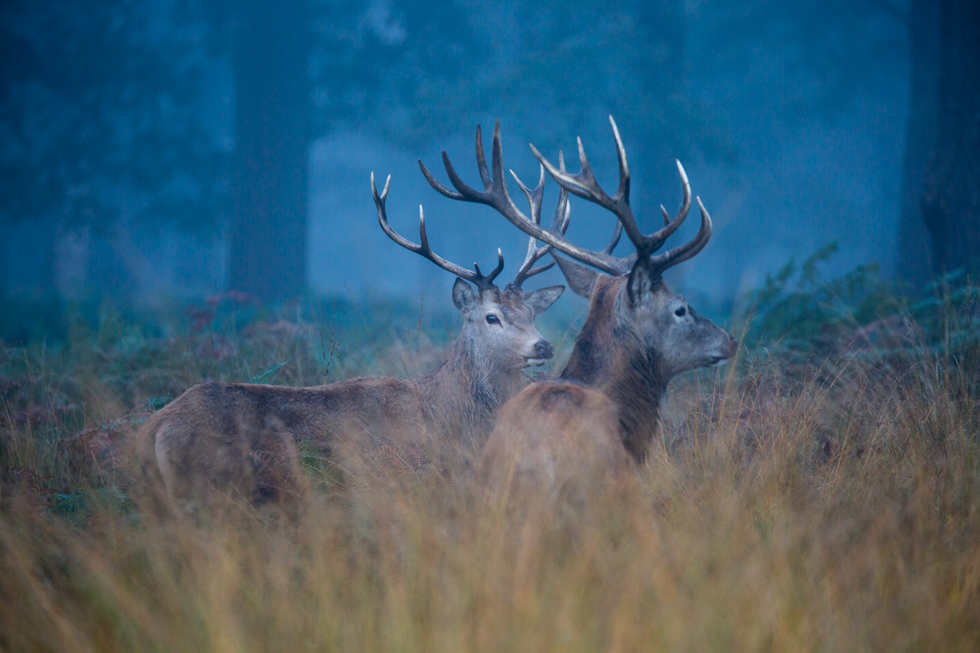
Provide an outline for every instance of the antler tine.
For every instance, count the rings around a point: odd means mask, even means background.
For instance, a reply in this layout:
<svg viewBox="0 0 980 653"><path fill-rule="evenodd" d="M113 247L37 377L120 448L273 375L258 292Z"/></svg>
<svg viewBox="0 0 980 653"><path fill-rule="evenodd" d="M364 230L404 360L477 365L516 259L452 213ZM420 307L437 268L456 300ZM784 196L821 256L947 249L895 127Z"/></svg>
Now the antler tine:
<svg viewBox="0 0 980 653"><path fill-rule="evenodd" d="M675 160L682 183L683 198L681 206L676 216L671 220L664 205L660 206L664 220L664 227L652 234L646 237L649 246L648 253L652 253L659 249L668 238L677 230L687 217L691 204L691 193L690 184L684 168L679 160Z"/></svg>
<svg viewBox="0 0 980 653"><path fill-rule="evenodd" d="M493 286L493 282L503 269L504 263L501 249L498 247L498 262L496 266L489 275L483 276L478 265L475 261L474 266L477 278L481 281L474 280L474 283L478 285L481 289L487 289Z"/></svg>
<svg viewBox="0 0 980 653"><path fill-rule="evenodd" d="M564 174L544 159L536 149L532 148L535 155L557 182L574 194L594 202L614 213L620 223L616 228L613 238L602 253L610 256L617 243L623 229L637 250L637 256L646 256L651 254L662 246L666 239L678 229L688 214L691 198L689 181L682 165L676 161L681 178L684 197L681 208L673 220L669 219L664 209L665 221L664 227L650 235L645 235L639 230L629 202L630 182L630 174L624 146L614 119L609 117L616 147L620 178L619 185L615 196L611 197L600 187L591 170L580 137L578 141L581 170L577 175Z"/></svg>
<svg viewBox="0 0 980 653"><path fill-rule="evenodd" d="M444 196L454 199L489 205L503 215L507 220L527 234L582 262L614 275L623 274L622 262L602 252L596 252L578 247L564 239L561 234L556 234L542 228L522 213L513 202L508 193L503 175L502 154L498 120L493 133L492 174L489 185L482 193L466 185L455 171L446 152L442 153L444 165L451 182L456 191L452 191L438 182L419 160L419 166L430 185ZM481 144L477 149L478 165L481 169L481 177L486 181L483 174L486 165ZM551 165L547 162L541 161L547 170Z"/></svg>
<svg viewBox="0 0 980 653"><path fill-rule="evenodd" d="M436 255L429 246L425 227L424 214L421 204L419 222L420 244L416 245L399 234L390 226L387 218L385 205L390 183L391 175L387 177L385 185L380 195L377 190L373 170L371 176L372 195L378 211L379 222L384 232L395 242L402 247L420 255L434 263L441 268L465 280L472 282L481 290L487 290L494 287L493 281L501 272L504 264L501 250L498 247L498 263L495 269L488 275L483 275L478 265L474 264L474 272Z"/></svg>
<svg viewBox="0 0 980 653"><path fill-rule="evenodd" d="M538 184L533 190L529 190L526 185L522 182L513 170L509 171L528 201L530 217L533 223L540 225L541 212L544 189L545 172L543 166L540 166L540 172Z"/></svg>
<svg viewBox="0 0 980 653"><path fill-rule="evenodd" d="M437 181L424 165L419 158L418 163L420 168L424 176L430 185L441 194L451 199L464 200L463 195L447 188ZM445 152L443 152L444 161L448 161L448 159Z"/></svg>
<svg viewBox="0 0 980 653"><path fill-rule="evenodd" d="M596 203L615 214L638 251L647 254L653 251L650 240L642 234L637 225L629 202L630 176L626 154L614 119L609 116L617 152L620 176L619 185L615 196L611 197L601 188L591 170L581 139L577 138L581 170L577 175L571 175L557 170L532 146L533 153L558 183L574 194Z"/></svg>
<svg viewBox="0 0 980 653"><path fill-rule="evenodd" d="M616 197L621 198L628 204L629 200L630 182L630 175L625 150L616 123L610 114L609 119L613 133L616 146L620 177L619 185Z"/></svg>
<svg viewBox="0 0 980 653"><path fill-rule="evenodd" d="M511 285L519 289L528 278L546 271L555 265L554 261L532 269L533 265L552 250L552 246L547 244L541 247L537 247L537 238L532 235L529 240L527 255ZM541 216L541 205L544 191L545 171L541 165L538 186L532 191L528 190L513 170L509 171L527 198L530 205L530 211L533 224L540 226ZM568 193L564 188L560 188L558 204L549 230L562 234L566 232L570 219L570 207L568 203ZM559 152L559 161L561 170L565 170L563 155Z"/></svg>
<svg viewBox="0 0 980 653"><path fill-rule="evenodd" d="M610 255L618 244L622 234L623 229L622 222L617 219L614 229L614 233L610 241L604 249L603 253Z"/></svg>
<svg viewBox="0 0 980 653"><path fill-rule="evenodd" d="M514 280L513 285L520 289L524 281L531 277L544 272L550 269L555 265L555 261L551 261L546 264L530 269L522 275ZM525 266L529 268L535 262L553 250L552 245L546 245L536 249L532 258L526 259ZM570 218L570 205L566 201L565 206L564 216L559 222L560 231L563 235L567 228Z"/></svg>
<svg viewBox="0 0 980 653"><path fill-rule="evenodd" d="M481 126L478 124L476 132L476 153L479 173L485 190L489 190L493 183L493 179L488 171L483 147ZM495 127L495 134L499 135L499 121L497 121ZM448 162L445 152L442 157ZM496 156L497 152L495 150L492 155Z"/></svg>
<svg viewBox="0 0 980 653"><path fill-rule="evenodd" d="M512 169L510 173L527 199L529 204L530 221L534 224L540 226L544 186L545 172L543 166L540 166L539 182L533 190L528 189ZM520 289L523 283L528 277L532 276L531 269L534 263L551 248L547 245L541 248L536 247L537 239L532 235L529 239L526 256L510 286ZM534 271L534 275L544 271L548 267L543 266Z"/></svg>
<svg viewBox="0 0 980 653"><path fill-rule="evenodd" d="M619 167L620 177L620 181L616 196L622 196L628 204L630 185L630 175L624 147L616 125L611 115L609 116L617 149L617 156ZM618 244L622 235L623 227L623 221L618 219L618 214L613 236L603 252L610 255Z"/></svg>
<svg viewBox="0 0 980 653"><path fill-rule="evenodd" d="M570 219L570 205L568 201L568 191L560 186L559 201L549 229L554 232L557 228L563 235L567 229ZM561 171L565 172L565 165L562 151L559 151L559 166Z"/></svg>
<svg viewBox="0 0 980 653"><path fill-rule="evenodd" d="M528 221L527 217L523 215L510 198L503 175L502 158L498 121L495 126L493 138L492 165L493 172L492 177L487 168L481 138L481 129L477 127L477 161L480 175L485 187L483 192L477 191L466 184L456 172L446 152L442 152L443 162L451 182L456 191L446 188L436 180L420 160L419 165L425 177L432 187L445 196L450 198L488 205L502 213L511 221Z"/></svg>
<svg viewBox="0 0 980 653"><path fill-rule="evenodd" d="M649 264L651 269L661 273L667 269L691 258L701 251L707 244L711 236L713 228L711 218L698 196L697 201L701 215L701 225L699 231L691 241L665 252L650 257Z"/></svg>

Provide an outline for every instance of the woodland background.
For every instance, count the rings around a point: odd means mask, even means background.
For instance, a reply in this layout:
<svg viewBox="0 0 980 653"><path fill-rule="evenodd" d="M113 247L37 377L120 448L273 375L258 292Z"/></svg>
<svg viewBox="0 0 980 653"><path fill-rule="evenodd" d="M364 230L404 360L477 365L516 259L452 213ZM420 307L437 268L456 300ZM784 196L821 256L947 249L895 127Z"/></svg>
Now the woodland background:
<svg viewBox="0 0 980 653"><path fill-rule="evenodd" d="M980 94L980 17L970 0L872 0L813 2L682 0L591 2L506 2L319 1L125 0L36 2L12 0L0 10L0 297L11 306L2 335L20 341L41 324L52 330L66 304L95 307L107 299L128 309L191 301L224 289L242 291L266 301L313 293L358 298L448 295L449 276L389 242L377 226L368 174L393 175L388 215L401 233L414 234L418 203L425 205L433 247L453 260L491 262L499 245L512 266L520 259L524 239L488 208L451 202L432 192L417 169L417 158L441 173L440 150L447 150L467 180L476 181L472 134L501 120L506 164L530 181L538 172L527 142L553 157L561 148L574 159L574 136L581 135L601 179L615 178L615 160L606 115L617 118L630 157L636 212L649 225L659 219L659 203L673 209L681 196L673 160L680 159L716 222L715 237L696 263L675 271L670 281L708 311L720 311L785 265L836 241L840 253L825 266L830 278L861 264L877 264L882 275L921 288L933 275L975 266L980 246ZM612 217L575 201L571 235L582 242L604 242Z"/></svg>
<svg viewBox="0 0 980 653"><path fill-rule="evenodd" d="M980 6L975 0L828 0L805 2L697 0L538 2L254 0L7 0L0 5L0 651L735 651L976 651L980 640L980 118ZM444 180L438 153L445 148L467 182L477 183L472 135L501 121L506 164L532 183L538 172L527 141L553 159L581 135L596 174L607 187L617 178L608 114L615 116L629 155L634 212L649 229L681 199L674 159L680 158L714 219L715 235L699 257L670 271L668 282L740 341L737 356L727 365L682 375L671 383L648 461L630 469L623 493L583 493L572 506L529 495L491 504L468 466L470 434L434 443L437 463L420 469L368 452L355 464L301 448L303 470L315 491L295 523L244 505L227 519L156 513L128 461L133 436L151 414L201 380L306 386L362 376L414 376L435 370L458 331L459 315L449 304L451 277L383 236L369 192L369 172L393 175L387 213L396 230L413 237L422 202L433 249L456 262L491 265L501 245L512 277L527 241L490 209L446 200L429 187L416 167L419 157ZM536 324L555 346L554 373L567 361L587 305L568 291ZM570 239L594 247L605 245L613 218L574 198ZM677 239L694 235L692 218Z"/></svg>

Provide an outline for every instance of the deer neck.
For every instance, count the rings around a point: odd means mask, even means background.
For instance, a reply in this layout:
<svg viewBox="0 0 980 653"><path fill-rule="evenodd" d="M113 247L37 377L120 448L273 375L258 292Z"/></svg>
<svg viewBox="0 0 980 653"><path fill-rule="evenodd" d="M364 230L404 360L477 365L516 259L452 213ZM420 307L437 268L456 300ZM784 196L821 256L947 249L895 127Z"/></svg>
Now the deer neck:
<svg viewBox="0 0 980 653"><path fill-rule="evenodd" d="M484 355L480 355L475 342L461 334L450 350L448 360L435 373L423 378L422 392L434 418L446 432L463 436L478 437L488 435L499 408L511 397L519 392L526 382L519 369L503 371Z"/></svg>
<svg viewBox="0 0 980 653"><path fill-rule="evenodd" d="M637 461L643 461L659 422L659 409L669 380L654 354L645 346L626 320L620 318L618 308L625 300L625 279L621 277L599 277L593 294L589 314L561 377L594 388L612 399L618 412L620 436L625 447Z"/></svg>

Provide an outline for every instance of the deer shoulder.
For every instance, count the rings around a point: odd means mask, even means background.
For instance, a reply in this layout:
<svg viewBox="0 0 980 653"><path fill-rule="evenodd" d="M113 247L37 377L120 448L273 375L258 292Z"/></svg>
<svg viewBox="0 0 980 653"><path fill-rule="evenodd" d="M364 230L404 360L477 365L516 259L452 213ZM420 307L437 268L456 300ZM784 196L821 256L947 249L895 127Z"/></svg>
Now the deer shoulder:
<svg viewBox="0 0 980 653"><path fill-rule="evenodd" d="M586 483L588 470L602 470L602 475L617 476L624 467L623 460L643 462L659 422L660 402L671 378L690 369L721 364L736 354L735 340L726 332L695 312L681 296L669 290L661 277L664 271L697 255L708 243L712 230L711 218L698 198L701 226L694 239L665 251L659 251L687 217L692 199L687 175L678 161L683 193L681 208L672 219L662 206L663 227L647 235L639 229L630 206L630 175L625 150L615 123L610 116L621 177L615 195L608 195L596 181L579 138L580 173L568 174L560 155L557 168L531 146L542 167L567 191L614 213L617 223L609 244L602 250L590 250L569 242L554 222L549 230L523 214L511 200L504 181L499 122L494 130L492 175L477 151L485 192L470 189L455 173L447 157L443 158L457 194L492 206L521 231L553 248L552 252L572 290L590 300L590 312L559 381L531 385L506 403L487 444L480 462L480 476L495 485L519 472L537 478L548 491L572 478ZM624 231L636 251L625 258L612 255Z"/></svg>
<svg viewBox="0 0 980 653"><path fill-rule="evenodd" d="M389 225L385 205L391 177L379 194L372 175L372 191L381 227L392 240L456 276L452 298L465 323L449 351L447 362L434 372L410 380L385 377L355 379L312 388L295 388L241 384L208 383L196 385L155 415L138 434L136 445L146 480L161 480L169 495L187 503L208 495L244 497L254 503L305 494L296 445L331 461L338 450L372 455L379 452L413 464L424 460L425 446L464 439L481 444L492 428L499 407L527 384L523 369L544 364L554 355L552 345L534 328L535 317L551 306L565 288L559 286L524 291L524 281L550 268L554 262L534 267L551 249L537 246L531 238L527 254L513 280L501 289L494 283L503 268L503 257L498 249L498 265L485 276L477 265L472 271L442 258L430 248L420 207L420 245L403 238ZM532 213L540 218L543 183L528 195ZM568 194L562 192L557 213L564 217Z"/></svg>

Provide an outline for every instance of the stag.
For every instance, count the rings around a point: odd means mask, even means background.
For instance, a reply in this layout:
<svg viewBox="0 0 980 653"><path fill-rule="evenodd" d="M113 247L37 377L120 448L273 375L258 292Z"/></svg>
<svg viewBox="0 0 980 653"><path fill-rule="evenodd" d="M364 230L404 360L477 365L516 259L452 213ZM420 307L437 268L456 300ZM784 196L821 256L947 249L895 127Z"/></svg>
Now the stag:
<svg viewBox="0 0 980 653"><path fill-rule="evenodd" d="M322 386L301 388L249 384L206 382L195 385L149 419L137 436L137 454L146 475L162 481L168 495L180 504L193 505L227 496L247 498L257 506L308 492L298 461L297 444L304 445L330 458L337 446L364 445L404 461L423 452L424 443L469 440L480 444L491 431L498 409L527 384L526 367L544 365L553 355L553 347L535 328L534 319L558 299L565 287L554 286L527 292L521 287L530 278L550 268L555 262L535 266L552 248L530 239L526 257L513 280L501 290L493 283L504 267L499 248L497 266L485 276L477 264L472 271L440 257L430 248L421 206L419 221L420 242L416 245L396 232L389 224L385 207L391 176L379 195L372 172L371 186L381 228L394 242L456 276L451 298L465 321L445 363L434 372L410 379L384 377L351 379ZM543 173L538 188L528 192L531 220L540 224L544 181ZM567 192L562 191L555 214L561 232L568 226Z"/></svg>
<svg viewBox="0 0 980 653"><path fill-rule="evenodd" d="M439 184L427 170L423 170L432 185L448 197L491 206L521 231L553 248L552 254L573 291L590 300L590 311L565 368L558 380L531 384L504 405L481 458L480 473L491 486L502 487L523 476L561 493L562 485L644 461L659 422L660 405L671 378L691 369L722 364L735 355L736 343L728 333L694 311L681 296L669 290L662 279L664 271L694 257L706 246L713 230L710 216L698 197L702 225L693 240L663 252L656 253L685 220L691 206L690 184L683 168L678 161L684 201L673 219L662 206L664 227L645 235L638 227L629 202L630 176L626 154L614 119L610 118L619 164L619 186L614 196L607 195L594 177L580 139L578 145L581 171L570 175L561 164L556 168L531 145L534 155L562 189L611 211L617 220L612 239L603 250L589 250L569 242L554 221L550 230L524 215L509 197L504 176L499 124L494 129L490 172L482 156L477 156L484 191L473 190L458 176L445 152L442 160L455 191ZM612 254L624 230L636 252L622 259ZM511 170L520 188L525 187Z"/></svg>

